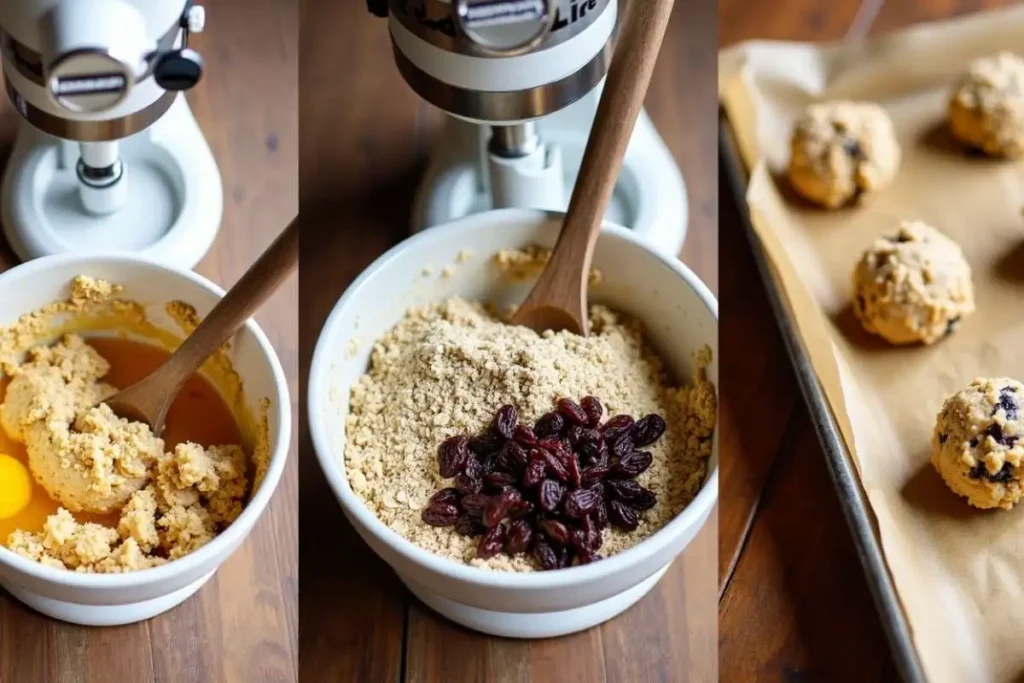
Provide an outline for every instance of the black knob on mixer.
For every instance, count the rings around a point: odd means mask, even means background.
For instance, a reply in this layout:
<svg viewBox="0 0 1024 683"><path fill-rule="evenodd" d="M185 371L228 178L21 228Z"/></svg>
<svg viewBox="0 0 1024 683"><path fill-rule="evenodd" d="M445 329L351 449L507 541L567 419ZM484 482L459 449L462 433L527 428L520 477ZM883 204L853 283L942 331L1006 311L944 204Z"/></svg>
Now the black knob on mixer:
<svg viewBox="0 0 1024 683"><path fill-rule="evenodd" d="M158 85L168 91L183 91L194 87L202 77L203 69L203 61L199 53L188 47L172 51L161 56L154 69L153 76Z"/></svg>

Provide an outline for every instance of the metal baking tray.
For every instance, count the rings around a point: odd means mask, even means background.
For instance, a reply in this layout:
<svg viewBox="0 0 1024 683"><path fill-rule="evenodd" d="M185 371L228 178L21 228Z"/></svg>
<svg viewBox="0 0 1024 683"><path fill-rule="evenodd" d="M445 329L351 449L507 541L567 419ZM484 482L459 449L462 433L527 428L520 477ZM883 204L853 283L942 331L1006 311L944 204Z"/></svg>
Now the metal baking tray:
<svg viewBox="0 0 1024 683"><path fill-rule="evenodd" d="M719 158L730 185L729 189L737 207L776 319L824 453L827 466L835 487L872 595L888 639L897 669L906 683L927 683L911 634L911 631L886 563L876 531L874 518L835 418L791 316L790 309L773 277L759 240L751 224L747 203L745 199L749 176L738 150L733 130L725 112L720 110ZM719 188L723 195L727 188Z"/></svg>

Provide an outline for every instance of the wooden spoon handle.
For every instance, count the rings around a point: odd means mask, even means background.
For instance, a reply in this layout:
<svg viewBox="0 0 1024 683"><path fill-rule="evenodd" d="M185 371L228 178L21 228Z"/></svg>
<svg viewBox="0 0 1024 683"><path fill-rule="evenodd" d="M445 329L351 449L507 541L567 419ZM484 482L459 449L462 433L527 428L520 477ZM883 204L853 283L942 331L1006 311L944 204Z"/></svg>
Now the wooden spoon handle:
<svg viewBox="0 0 1024 683"><path fill-rule="evenodd" d="M236 333L252 315L290 275L298 263L299 247L299 220L297 216L282 233L228 292L160 369L161 373L168 373L184 381L200 368L207 358Z"/></svg>
<svg viewBox="0 0 1024 683"><path fill-rule="evenodd" d="M550 278L545 288L538 287L533 291L560 292L569 300L556 302L568 310L585 310L587 285L594 247L622 165L623 159L645 97L675 0L632 0L628 5L621 32L611 63L567 212L566 220L544 276ZM583 263L582 271L577 270L581 259Z"/></svg>

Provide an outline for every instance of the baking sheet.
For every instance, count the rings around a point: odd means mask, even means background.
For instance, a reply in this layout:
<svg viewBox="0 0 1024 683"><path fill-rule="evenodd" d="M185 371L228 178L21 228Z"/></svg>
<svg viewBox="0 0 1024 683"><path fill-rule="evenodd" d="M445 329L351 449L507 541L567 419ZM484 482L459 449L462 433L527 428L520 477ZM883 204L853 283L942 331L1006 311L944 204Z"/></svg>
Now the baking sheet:
<svg viewBox="0 0 1024 683"><path fill-rule="evenodd" d="M950 140L943 121L949 84L970 59L1007 48L1024 55L1024 8L1018 7L951 22L922 26L869 42L821 48L802 44L748 43L722 52L720 64L720 93L751 176L747 197L752 221L857 469L876 520L881 544L926 673L931 681L1024 681L1024 640L1016 631L1024 618L1024 507L1010 512L973 510L949 492L928 463L929 437L943 398L979 375L1024 375L1024 164L968 157ZM953 337L932 348L891 348L863 332L849 310L850 272L859 253L878 235L889 233L900 218L917 218L932 223L960 242L974 270L978 310ZM795 197L782 176L788 154L788 137L793 120L809 101L838 98L873 100L888 108L905 154L897 181L861 206L832 213L812 208Z"/></svg>

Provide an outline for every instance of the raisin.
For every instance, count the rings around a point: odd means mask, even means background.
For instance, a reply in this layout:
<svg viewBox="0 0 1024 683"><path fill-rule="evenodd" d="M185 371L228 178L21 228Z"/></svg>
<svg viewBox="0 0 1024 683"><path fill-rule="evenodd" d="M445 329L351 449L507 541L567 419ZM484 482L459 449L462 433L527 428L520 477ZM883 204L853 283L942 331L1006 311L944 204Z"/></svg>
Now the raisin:
<svg viewBox="0 0 1024 683"><path fill-rule="evenodd" d="M600 549L603 543L603 537L600 529L594 519L593 515L588 515L581 520L581 529L585 536L586 547L592 551L596 551Z"/></svg>
<svg viewBox="0 0 1024 683"><path fill-rule="evenodd" d="M628 531L635 530L639 524L639 520L636 512L626 504L620 501L612 501L608 507L608 516L611 523L618 528Z"/></svg>
<svg viewBox="0 0 1024 683"><path fill-rule="evenodd" d="M429 525L439 527L445 527L454 525L459 517L459 510L454 504L446 503L435 503L424 508L421 514L422 520Z"/></svg>
<svg viewBox="0 0 1024 683"><path fill-rule="evenodd" d="M538 444L538 447L542 450L548 451L562 458L570 455L572 451L571 447L562 440L557 438L542 439Z"/></svg>
<svg viewBox="0 0 1024 683"><path fill-rule="evenodd" d="M565 568L571 566L572 558L571 547L568 545L564 545L560 547L556 546L555 551L558 561L558 568Z"/></svg>
<svg viewBox="0 0 1024 683"><path fill-rule="evenodd" d="M911 241L911 237L902 233L897 234L892 236L886 236L887 241L894 243L906 243Z"/></svg>
<svg viewBox="0 0 1024 683"><path fill-rule="evenodd" d="M654 507L657 503L657 497L653 492L643 487L640 487L640 492L637 497L629 501L629 503L635 510L648 510Z"/></svg>
<svg viewBox="0 0 1024 683"><path fill-rule="evenodd" d="M485 456L499 450L504 444L505 439L499 434L491 431L487 431L469 439L467 444L470 450L480 456Z"/></svg>
<svg viewBox="0 0 1024 683"><path fill-rule="evenodd" d="M632 437L628 434L624 434L612 442L610 449L612 455L619 458L622 458L635 451L635 445Z"/></svg>
<svg viewBox="0 0 1024 683"><path fill-rule="evenodd" d="M945 444L948 439L948 434L944 433L940 433L938 436L938 441L940 445Z"/></svg>
<svg viewBox="0 0 1024 683"><path fill-rule="evenodd" d="M587 423L588 417L583 408L578 404L567 398L562 398L557 403L558 412L565 417L566 421L571 425L581 425Z"/></svg>
<svg viewBox="0 0 1024 683"><path fill-rule="evenodd" d="M1019 415L1019 405L1013 394L1013 387L1007 387L1001 388L999 401L993 409L992 415L995 415L997 411L1001 408L1005 411L1006 419L1011 420L1016 420Z"/></svg>
<svg viewBox="0 0 1024 683"><path fill-rule="evenodd" d="M482 537L478 546L477 554L480 559L487 559L493 557L502 551L505 539L505 530L503 526L497 525L492 528Z"/></svg>
<svg viewBox="0 0 1024 683"><path fill-rule="evenodd" d="M585 412L588 418L587 422L590 427L596 427L599 425L604 412L603 406L599 399L593 396L586 396L581 401L581 406Z"/></svg>
<svg viewBox="0 0 1024 683"><path fill-rule="evenodd" d="M595 507L590 516L595 526L599 530L607 527L609 522L608 507L607 503L604 500Z"/></svg>
<svg viewBox="0 0 1024 683"><path fill-rule="evenodd" d="M480 467L481 476L485 476L494 471L497 463L497 458L500 452L493 452L480 456L478 460Z"/></svg>
<svg viewBox="0 0 1024 683"><path fill-rule="evenodd" d="M504 489L502 492L492 497L484 511L483 516L483 523L489 528L495 527L506 517L510 509L521 497L518 491L510 489Z"/></svg>
<svg viewBox="0 0 1024 683"><path fill-rule="evenodd" d="M645 452L633 452L620 459L618 463L613 467L612 474L621 478L634 478L645 471L651 464L653 460L652 453L643 451Z"/></svg>
<svg viewBox="0 0 1024 683"><path fill-rule="evenodd" d="M472 537L478 536L484 534L487 530L478 515L467 512L459 517L455 524L455 531L461 535Z"/></svg>
<svg viewBox="0 0 1024 683"><path fill-rule="evenodd" d="M534 504L527 500L520 499L511 506L507 515L510 520L517 520L531 514L534 510Z"/></svg>
<svg viewBox="0 0 1024 683"><path fill-rule="evenodd" d="M949 337L957 328L958 324L960 321L960 316L957 316L948 320L944 336Z"/></svg>
<svg viewBox="0 0 1024 683"><path fill-rule="evenodd" d="M544 541L537 541L534 546L533 554L541 568L547 570L552 570L558 568L558 558L551 545Z"/></svg>
<svg viewBox="0 0 1024 683"><path fill-rule="evenodd" d="M606 477L611 470L610 466L595 465L583 469L581 473L581 487L588 487L599 482Z"/></svg>
<svg viewBox="0 0 1024 683"><path fill-rule="evenodd" d="M633 417L626 415L618 415L612 418L601 427L601 431L606 441L614 441L624 434L628 434L632 429L635 423Z"/></svg>
<svg viewBox="0 0 1024 683"><path fill-rule="evenodd" d="M666 424L663 418L656 414L650 414L637 421L632 431L632 436L635 446L640 447L648 445L658 440L664 433L666 429Z"/></svg>
<svg viewBox="0 0 1024 683"><path fill-rule="evenodd" d="M455 487L462 493L467 496L471 494L476 494L481 492L483 488L483 482L482 478L472 476L466 473L457 475L454 481Z"/></svg>
<svg viewBox="0 0 1024 683"><path fill-rule="evenodd" d="M597 492L592 489L578 489L568 493L565 497L563 504L563 511L565 515L573 519L581 519L591 511L599 503L601 499Z"/></svg>
<svg viewBox="0 0 1024 683"><path fill-rule="evenodd" d="M515 441L509 440L502 448L497 458L495 465L497 467L511 473L519 473L528 462L528 455L521 445Z"/></svg>
<svg viewBox="0 0 1024 683"><path fill-rule="evenodd" d="M515 476L506 472L494 471L484 477L484 483L485 487L498 491L508 487L513 487L517 484L517 480Z"/></svg>
<svg viewBox="0 0 1024 683"><path fill-rule="evenodd" d="M845 152L853 159L859 161L865 159L864 154L860 144L857 140L849 137L845 137L842 142L842 146Z"/></svg>
<svg viewBox="0 0 1024 683"><path fill-rule="evenodd" d="M560 521L552 519L544 519L539 522L539 526L546 536L553 542L559 545L564 545L570 542L568 527Z"/></svg>
<svg viewBox="0 0 1024 683"><path fill-rule="evenodd" d="M457 435L447 439L438 447L438 458L440 474L444 478L456 477L464 468L469 458L468 441L465 436Z"/></svg>
<svg viewBox="0 0 1024 683"><path fill-rule="evenodd" d="M557 435L561 433L565 425L564 417L556 412L550 412L539 418L534 427L534 433L538 439Z"/></svg>
<svg viewBox="0 0 1024 683"><path fill-rule="evenodd" d="M535 446L538 440L532 428L527 425L520 424L516 426L513 435L513 439L525 448L529 448Z"/></svg>
<svg viewBox="0 0 1024 683"><path fill-rule="evenodd" d="M619 500L628 502L634 500L640 495L642 486L634 480L630 479L617 480L613 479L605 482L605 486L612 498Z"/></svg>
<svg viewBox="0 0 1024 683"><path fill-rule="evenodd" d="M438 491L430 498L427 505L428 507L436 503L444 503L454 505L458 507L461 495L457 488L446 488Z"/></svg>
<svg viewBox="0 0 1024 683"><path fill-rule="evenodd" d="M573 449L578 448L583 428L581 425L571 425L566 432L566 438Z"/></svg>
<svg viewBox="0 0 1024 683"><path fill-rule="evenodd" d="M586 443L582 444L579 450L581 456L588 464L596 466L602 466L607 465L610 459L610 452L606 440L602 439L594 443Z"/></svg>
<svg viewBox="0 0 1024 683"><path fill-rule="evenodd" d="M552 476L562 482L568 481L569 477L569 473L564 462L555 454L545 450L538 450L543 456L546 467L546 471Z"/></svg>
<svg viewBox="0 0 1024 683"><path fill-rule="evenodd" d="M977 447L978 443L978 439L973 437L969 440L969 444L971 448Z"/></svg>
<svg viewBox="0 0 1024 683"><path fill-rule="evenodd" d="M503 405L497 412L494 418L492 427L493 431L499 434L505 439L512 439L514 435L514 430L518 422L518 411L514 405Z"/></svg>
<svg viewBox="0 0 1024 683"><path fill-rule="evenodd" d="M546 472L546 461L542 458L531 459L523 474L523 486L529 488L534 488L544 480ZM538 450L534 452L540 453Z"/></svg>
<svg viewBox="0 0 1024 683"><path fill-rule="evenodd" d="M1005 462L999 471L994 474L990 473L983 462L978 461L974 467L970 470L969 474L972 478L979 479L984 478L993 483L1008 483L1012 480L1014 472L1014 468L1011 463Z"/></svg>
<svg viewBox="0 0 1024 683"><path fill-rule="evenodd" d="M568 475L568 484L573 488L579 488L581 485L581 469L577 457L571 453L564 461Z"/></svg>
<svg viewBox="0 0 1024 683"><path fill-rule="evenodd" d="M553 512L558 509L566 490L559 482L549 479L542 481L538 490L538 504L544 511Z"/></svg>
<svg viewBox="0 0 1024 683"><path fill-rule="evenodd" d="M533 540L534 532L532 525L525 520L519 520L511 524L506 535L504 550L508 555L515 555L528 551Z"/></svg>
<svg viewBox="0 0 1024 683"><path fill-rule="evenodd" d="M462 508L468 513L476 515L478 518L482 518L483 513L487 506L490 500L490 496L480 493L474 493L462 497Z"/></svg>

